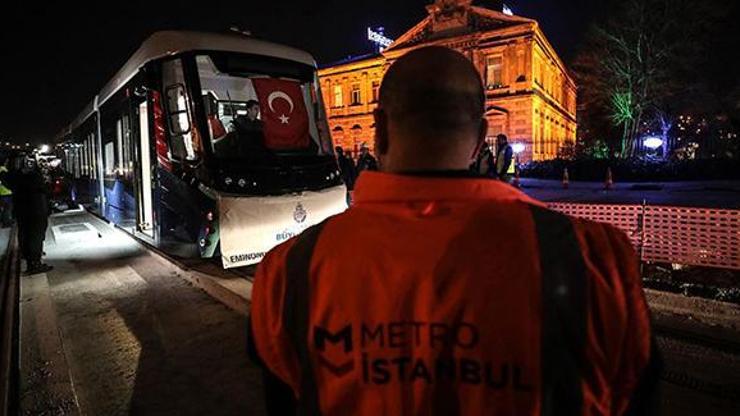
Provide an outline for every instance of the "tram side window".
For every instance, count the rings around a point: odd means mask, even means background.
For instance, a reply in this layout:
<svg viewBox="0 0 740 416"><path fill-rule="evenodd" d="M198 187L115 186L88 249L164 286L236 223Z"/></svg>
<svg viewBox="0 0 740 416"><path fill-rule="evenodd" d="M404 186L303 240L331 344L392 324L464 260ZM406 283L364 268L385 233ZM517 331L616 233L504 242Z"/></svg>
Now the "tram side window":
<svg viewBox="0 0 740 416"><path fill-rule="evenodd" d="M113 175L115 172L114 168L115 160L115 151L113 142L106 143L104 148L105 150L105 164L104 162L105 170L105 175Z"/></svg>
<svg viewBox="0 0 740 416"><path fill-rule="evenodd" d="M81 175L81 148L78 144L74 148L74 178L79 179Z"/></svg>
<svg viewBox="0 0 740 416"><path fill-rule="evenodd" d="M87 136L87 140L90 145L91 153L91 179L98 179L97 164L97 144L95 140L95 137L93 133L89 133Z"/></svg>
<svg viewBox="0 0 740 416"><path fill-rule="evenodd" d="M84 140L81 144L81 176L88 176L88 145Z"/></svg>
<svg viewBox="0 0 740 416"><path fill-rule="evenodd" d="M175 159L193 161L198 159L200 150L197 141L196 132L191 125L191 118L181 61L179 59L163 62L163 81L168 118L168 123L171 137L170 146L172 155Z"/></svg>
<svg viewBox="0 0 740 416"><path fill-rule="evenodd" d="M91 135L87 135L86 137L86 141L88 145L89 153L89 168L90 178L93 179L95 178L95 157L94 144L92 140L91 139Z"/></svg>
<svg viewBox="0 0 740 416"><path fill-rule="evenodd" d="M133 163L131 155L131 151L132 147L131 143L132 137L132 133L130 123L130 119L128 115L124 115L122 118L123 136L123 164L124 174L128 179L132 178L133 172Z"/></svg>
<svg viewBox="0 0 740 416"><path fill-rule="evenodd" d="M116 152L117 156L116 165L116 169L120 175L124 174L123 148L123 132L122 119L116 119Z"/></svg>
<svg viewBox="0 0 740 416"><path fill-rule="evenodd" d="M120 175L126 178L130 178L131 168L131 136L131 132L129 119L128 115L124 115L116 121L116 140L117 170Z"/></svg>
<svg viewBox="0 0 740 416"><path fill-rule="evenodd" d="M83 143L85 151L84 154L85 155L84 160L84 175L91 179L92 175L92 147L87 137Z"/></svg>

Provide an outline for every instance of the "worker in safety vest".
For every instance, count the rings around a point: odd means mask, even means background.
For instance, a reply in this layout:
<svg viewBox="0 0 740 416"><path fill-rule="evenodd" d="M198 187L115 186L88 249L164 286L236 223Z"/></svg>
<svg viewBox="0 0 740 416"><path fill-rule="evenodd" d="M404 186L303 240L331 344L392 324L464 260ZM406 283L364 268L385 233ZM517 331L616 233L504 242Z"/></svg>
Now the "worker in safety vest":
<svg viewBox="0 0 740 416"><path fill-rule="evenodd" d="M498 179L504 182L510 182L515 173L516 165L513 155L513 149L508 143L507 135L499 134L497 137L497 143L496 172Z"/></svg>
<svg viewBox="0 0 740 416"><path fill-rule="evenodd" d="M12 192L0 179L0 225L3 227L10 227L12 224ZM0 164L0 176L4 176L8 171L6 166L7 160L3 160Z"/></svg>
<svg viewBox="0 0 740 416"><path fill-rule="evenodd" d="M365 172L356 182L354 205L345 213L329 218L269 252L256 272L251 309L249 346L252 358L264 367L268 413L278 414L338 415L483 415L615 415L643 411L657 378L648 310L643 294L635 253L625 235L609 225L572 218L553 211L506 184L473 176L467 168L485 139L484 92L478 72L465 56L444 47L425 47L409 53L392 65L383 79L375 119L380 172Z"/></svg>

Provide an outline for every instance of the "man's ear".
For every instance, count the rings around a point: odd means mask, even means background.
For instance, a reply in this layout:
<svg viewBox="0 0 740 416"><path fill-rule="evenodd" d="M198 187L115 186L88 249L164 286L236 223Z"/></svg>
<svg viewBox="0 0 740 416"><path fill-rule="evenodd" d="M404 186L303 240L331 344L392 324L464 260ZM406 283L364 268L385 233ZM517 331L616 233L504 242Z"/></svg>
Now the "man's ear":
<svg viewBox="0 0 740 416"><path fill-rule="evenodd" d="M388 133L388 122L386 112L380 108L376 108L373 113L375 122L375 151L378 156L386 155L389 146Z"/></svg>
<svg viewBox="0 0 740 416"><path fill-rule="evenodd" d="M478 155L485 142L488 132L488 123L487 119L483 118L482 117L481 121L478 134L477 141L473 154L471 158L475 159Z"/></svg>

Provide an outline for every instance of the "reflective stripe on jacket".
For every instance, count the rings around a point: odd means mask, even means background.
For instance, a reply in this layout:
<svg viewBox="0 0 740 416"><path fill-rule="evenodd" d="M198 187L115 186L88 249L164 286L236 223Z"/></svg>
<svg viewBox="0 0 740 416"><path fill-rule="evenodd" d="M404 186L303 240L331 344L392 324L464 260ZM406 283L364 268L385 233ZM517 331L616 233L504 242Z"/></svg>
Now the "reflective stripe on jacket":
<svg viewBox="0 0 740 416"><path fill-rule="evenodd" d="M0 197L5 196L10 196L12 195L12 191L8 188L5 185L2 181L1 177L0 179ZM8 169L4 166L0 166L0 175L1 175L6 172L7 175Z"/></svg>
<svg viewBox="0 0 740 416"><path fill-rule="evenodd" d="M255 279L251 317L255 348L267 369L291 387L304 414L345 415L490 414L556 415L621 414L626 410L649 359L651 348L649 314L642 291L635 253L626 236L609 225L570 218L550 210L506 184L482 179L429 178L366 172L356 183L354 207L272 250L259 266Z"/></svg>
<svg viewBox="0 0 740 416"><path fill-rule="evenodd" d="M497 173L499 175L507 174L508 175L514 175L515 173L516 166L513 154L513 150L510 145L506 145L505 147L498 152L497 157L496 163Z"/></svg>

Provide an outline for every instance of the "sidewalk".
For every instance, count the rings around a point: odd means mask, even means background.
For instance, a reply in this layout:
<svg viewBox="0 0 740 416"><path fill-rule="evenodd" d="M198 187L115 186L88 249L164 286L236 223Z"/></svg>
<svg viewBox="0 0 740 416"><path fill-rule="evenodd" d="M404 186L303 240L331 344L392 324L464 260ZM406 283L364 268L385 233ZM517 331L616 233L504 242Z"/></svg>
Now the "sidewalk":
<svg viewBox="0 0 740 416"><path fill-rule="evenodd" d="M51 272L21 278L21 414L87 414L91 415L166 414L188 415L205 414L264 414L259 368L249 362L246 353L245 318L178 277L186 272L154 255L126 234L89 214L85 212L51 216L45 246L47 262L55 267Z"/></svg>

